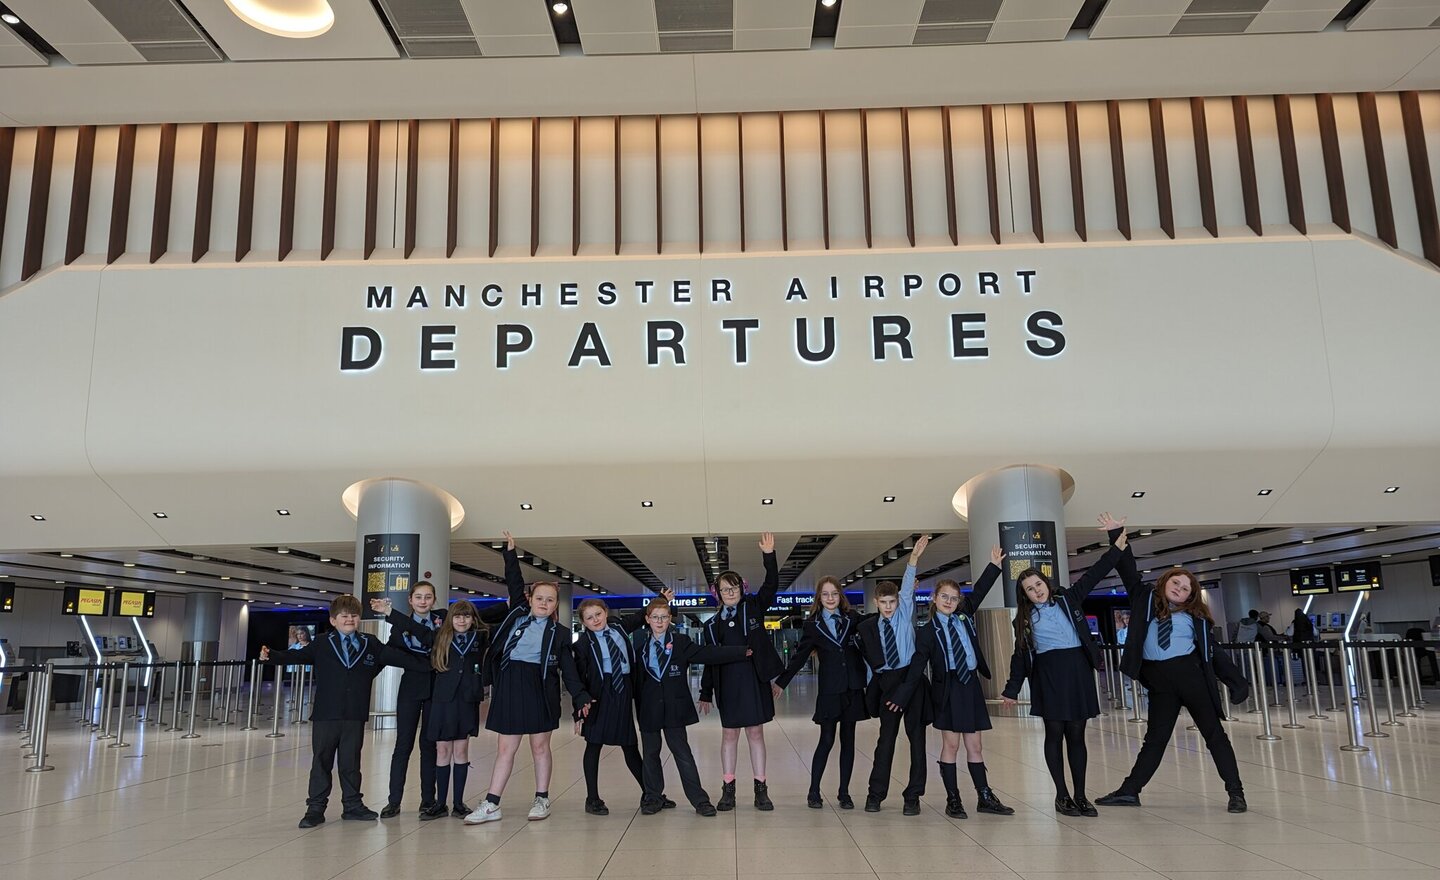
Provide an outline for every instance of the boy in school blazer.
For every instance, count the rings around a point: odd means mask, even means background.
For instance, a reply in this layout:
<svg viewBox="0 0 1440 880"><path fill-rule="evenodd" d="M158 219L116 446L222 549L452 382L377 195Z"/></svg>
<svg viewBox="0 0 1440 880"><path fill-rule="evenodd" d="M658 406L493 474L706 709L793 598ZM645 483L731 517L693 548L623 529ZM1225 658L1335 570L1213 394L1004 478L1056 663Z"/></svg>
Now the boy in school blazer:
<svg viewBox="0 0 1440 880"><path fill-rule="evenodd" d="M338 759L344 820L374 820L379 816L362 802L360 762L365 726L369 718L372 681L387 664L411 670L429 670L429 662L406 651L389 647L372 636L357 632L362 610L358 598L346 593L331 602L330 621L334 630L303 648L272 653L268 647L261 647L260 661L269 664L314 664L316 687L311 718L313 755L306 812L298 827L309 828L322 824L332 785L332 770Z"/></svg>

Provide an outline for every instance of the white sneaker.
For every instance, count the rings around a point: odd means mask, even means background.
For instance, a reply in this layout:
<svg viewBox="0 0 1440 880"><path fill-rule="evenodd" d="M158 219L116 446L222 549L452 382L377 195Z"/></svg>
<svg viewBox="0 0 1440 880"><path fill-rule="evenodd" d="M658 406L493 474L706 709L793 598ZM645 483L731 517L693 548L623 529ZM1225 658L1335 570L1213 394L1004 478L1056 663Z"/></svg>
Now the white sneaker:
<svg viewBox="0 0 1440 880"><path fill-rule="evenodd" d="M543 797L536 797L532 806L528 814L528 820L533 821L545 820L550 815L550 802L549 798Z"/></svg>
<svg viewBox="0 0 1440 880"><path fill-rule="evenodd" d="M466 815L463 821L465 825L475 825L500 820L502 815L500 806L484 799L479 808Z"/></svg>

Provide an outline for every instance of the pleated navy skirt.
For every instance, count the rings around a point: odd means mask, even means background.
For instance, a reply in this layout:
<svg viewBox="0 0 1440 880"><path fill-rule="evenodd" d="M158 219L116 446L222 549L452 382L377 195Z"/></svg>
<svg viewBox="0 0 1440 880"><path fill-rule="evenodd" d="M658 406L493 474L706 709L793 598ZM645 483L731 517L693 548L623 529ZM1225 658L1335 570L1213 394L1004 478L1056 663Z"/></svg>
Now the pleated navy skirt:
<svg viewBox="0 0 1440 880"><path fill-rule="evenodd" d="M1096 717L1100 714L1094 672L1090 666L1083 648L1077 647L1039 653L1035 655L1030 679L1031 699L1030 714L1051 721L1081 721Z"/></svg>
<svg viewBox="0 0 1440 880"><path fill-rule="evenodd" d="M969 733L991 729L992 726L978 674L972 672L966 681L962 683L957 675L948 672L944 685L945 691L944 699L936 702L934 709L933 726L940 730Z"/></svg>
<svg viewBox="0 0 1440 880"><path fill-rule="evenodd" d="M559 716L550 711L551 702L546 693L540 665L518 661L512 661L497 671L491 693L491 704L485 728L500 734L521 735L553 731L559 728Z"/></svg>
<svg viewBox="0 0 1440 880"><path fill-rule="evenodd" d="M633 688L629 677L621 677L623 688L618 693L610 688L608 678L603 684L603 691L597 695L598 703L592 704L589 716L582 722L581 735L585 742L616 746L627 746L638 745L635 720Z"/></svg>
<svg viewBox="0 0 1440 880"><path fill-rule="evenodd" d="M862 689L856 689L837 694L822 694L817 696L812 722L820 724L838 720L845 723L853 723L865 720L871 717L866 706L866 691Z"/></svg>
<svg viewBox="0 0 1440 880"><path fill-rule="evenodd" d="M453 741L475 736L479 730L479 703L460 701L437 702L432 700L429 704L425 723L424 736L432 741L443 742Z"/></svg>

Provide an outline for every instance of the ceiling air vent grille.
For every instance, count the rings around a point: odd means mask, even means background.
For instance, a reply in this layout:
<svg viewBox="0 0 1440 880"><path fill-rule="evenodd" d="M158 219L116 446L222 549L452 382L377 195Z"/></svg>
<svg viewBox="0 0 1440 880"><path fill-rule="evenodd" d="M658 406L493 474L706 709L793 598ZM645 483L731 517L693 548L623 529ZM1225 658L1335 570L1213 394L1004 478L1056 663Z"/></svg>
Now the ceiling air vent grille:
<svg viewBox="0 0 1440 880"><path fill-rule="evenodd" d="M198 62L222 60L222 56L193 21L174 0L90 0L91 4L149 62Z"/></svg>

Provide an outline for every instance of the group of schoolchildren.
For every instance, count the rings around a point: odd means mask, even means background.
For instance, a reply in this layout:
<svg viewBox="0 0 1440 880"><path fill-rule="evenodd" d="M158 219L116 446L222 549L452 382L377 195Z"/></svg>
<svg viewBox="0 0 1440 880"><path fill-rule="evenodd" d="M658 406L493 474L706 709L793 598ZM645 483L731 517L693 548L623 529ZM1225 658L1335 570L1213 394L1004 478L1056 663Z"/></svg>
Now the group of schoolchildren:
<svg viewBox="0 0 1440 880"><path fill-rule="evenodd" d="M359 632L360 600L345 594L331 603L332 632L302 648L260 654L263 662L314 664L317 689L311 721L314 756L303 829L324 823L333 767L338 760L344 819L369 820L398 816L416 735L421 747L421 820L458 816L468 825L499 821L502 797L523 738L528 737L537 786L526 818L541 821L550 814L551 736L561 723L561 687L570 695L576 729L584 740L585 812L600 816L610 812L597 788L603 747L618 747L641 792L640 812L649 816L676 805L666 797L660 743L668 745L687 800L701 817L735 809L738 753L742 732L749 751L755 809L774 810L766 779L765 725L775 716L775 700L814 655L817 662L814 720L821 732L811 765L808 807L824 808L820 783L837 739L840 746L837 806L855 809L850 790L857 722L876 717L879 729L863 810L878 813L889 792L895 747L902 725L911 749L902 813L918 816L927 780L927 726L940 730L939 774L946 791L945 816L966 818L957 764L962 746L979 813L1013 815L988 783L981 734L992 726L980 680L991 676L972 617L1000 577L1004 555L997 545L968 596L953 579L936 582L927 621L915 621L916 571L929 537L917 539L900 585L885 580L875 586L876 613L864 616L848 604L838 578L822 577L790 664L783 663L763 625L780 583L773 534L761 536L765 581L753 594L735 571L723 572L712 587L719 604L697 643L673 627L669 591L652 599L635 625L611 617L603 600L587 599L577 608L583 629L577 639L557 624L558 584L525 584L513 537L505 531L504 559L510 612L492 632L466 599L436 614L434 586L420 581L411 590L407 614L378 599L370 604L393 625L388 643ZM1062 815L1096 817L1100 806L1138 806L1140 792L1158 768L1182 707L1189 711L1225 783L1231 813L1247 810L1236 758L1220 721L1224 714L1217 681L1227 684L1232 702L1244 701L1249 686L1217 645L1212 619L1192 572L1172 567L1150 586L1142 583L1120 519L1099 517L1111 545L1074 585L1063 589L1033 567L1018 573L1015 648L1002 698L1013 706L1026 679L1030 682L1031 714L1044 720L1044 757L1056 787L1055 810ZM1081 606L1087 595L1114 569L1129 592L1131 620L1124 641L1122 670L1150 689L1150 722L1134 768L1117 790L1092 802L1086 797L1086 722L1100 713L1094 678L1100 656ZM404 668L397 704L397 735L387 805L377 815L361 800L359 767L371 682L386 664ZM720 798L714 802L702 784L685 729L696 722L717 707L722 726ZM465 803L469 738L477 734L487 689L492 699L484 726L498 735L498 748L485 796L474 810ZM688 683L693 664L703 664L698 705Z"/></svg>

